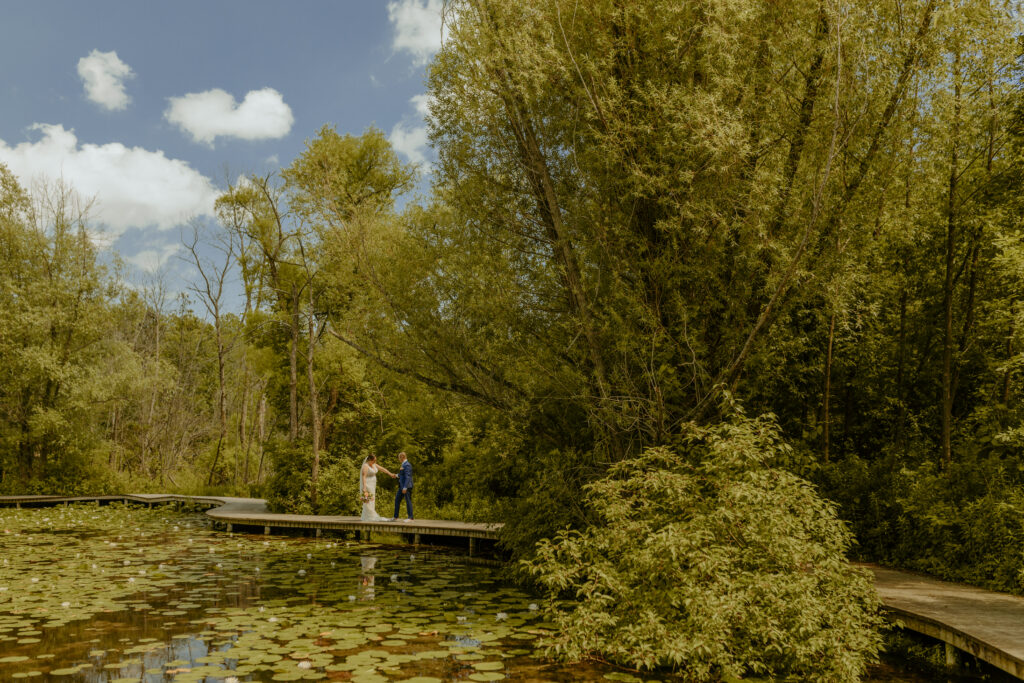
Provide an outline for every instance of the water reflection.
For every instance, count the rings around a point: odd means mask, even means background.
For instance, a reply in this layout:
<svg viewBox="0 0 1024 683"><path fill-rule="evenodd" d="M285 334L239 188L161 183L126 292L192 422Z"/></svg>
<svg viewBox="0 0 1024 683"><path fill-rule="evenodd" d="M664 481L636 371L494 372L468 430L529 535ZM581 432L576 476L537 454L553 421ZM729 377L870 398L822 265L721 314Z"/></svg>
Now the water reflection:
<svg viewBox="0 0 1024 683"><path fill-rule="evenodd" d="M359 593L361 601L373 601L375 597L375 575L373 574L377 561L377 556L361 555L360 560L361 573L359 577Z"/></svg>

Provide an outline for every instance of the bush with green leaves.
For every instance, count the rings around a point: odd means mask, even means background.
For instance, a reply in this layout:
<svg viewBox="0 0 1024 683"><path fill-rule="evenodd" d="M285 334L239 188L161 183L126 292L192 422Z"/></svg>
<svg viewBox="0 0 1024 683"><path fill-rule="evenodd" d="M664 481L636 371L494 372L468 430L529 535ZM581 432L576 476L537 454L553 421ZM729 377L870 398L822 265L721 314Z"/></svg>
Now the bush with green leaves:
<svg viewBox="0 0 1024 683"><path fill-rule="evenodd" d="M890 454L871 462L852 455L821 469L822 487L841 504L841 510L855 532L864 557L888 565L926 572L943 579L964 582L995 590L1024 594L1024 488L1019 457L996 452L980 453L965 451L943 469L927 458L913 464L902 464L897 456Z"/></svg>
<svg viewBox="0 0 1024 683"><path fill-rule="evenodd" d="M786 449L772 418L736 418L709 428L689 424L673 449L655 448L613 466L606 477L586 487L587 500L599 516L599 523L581 532L567 530L539 544L536 558L522 562L547 591L547 607L558 627L548 643L551 653L571 659L598 656L641 669L669 668L697 681L749 675L792 675L804 680L856 682L880 650L878 600L867 572L850 565L845 557L852 538L831 504L818 495L807 481L771 465Z"/></svg>

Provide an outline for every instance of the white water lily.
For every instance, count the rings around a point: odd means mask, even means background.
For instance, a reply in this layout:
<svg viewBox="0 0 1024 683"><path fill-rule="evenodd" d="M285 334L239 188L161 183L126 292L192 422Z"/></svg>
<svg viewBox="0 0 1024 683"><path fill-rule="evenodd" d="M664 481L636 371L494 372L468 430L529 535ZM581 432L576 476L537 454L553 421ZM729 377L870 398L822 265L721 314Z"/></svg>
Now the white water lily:
<svg viewBox="0 0 1024 683"><path fill-rule="evenodd" d="M233 676L230 676L226 678L224 683L239 683L239 679L238 678Z"/></svg>
<svg viewBox="0 0 1024 683"><path fill-rule="evenodd" d="M208 549L209 553L213 553L215 551L214 547L209 547Z"/></svg>
<svg viewBox="0 0 1024 683"><path fill-rule="evenodd" d="M258 607L258 612L262 613L265 611L265 607L261 605L261 606Z"/></svg>
<svg viewBox="0 0 1024 683"><path fill-rule="evenodd" d="M255 573L259 573L260 572L260 568L258 567L254 569Z"/></svg>
<svg viewBox="0 0 1024 683"><path fill-rule="evenodd" d="M126 566L130 565L131 563L131 561L126 559L124 560L123 561L123 565Z"/></svg>
<svg viewBox="0 0 1024 683"><path fill-rule="evenodd" d="M311 661L307 660L303 660L299 662L298 663L298 668L303 669L309 669L313 666L312 665Z"/></svg>
<svg viewBox="0 0 1024 683"><path fill-rule="evenodd" d="M312 558L312 554L311 553L307 553L306 556L307 559L311 559Z"/></svg>
<svg viewBox="0 0 1024 683"><path fill-rule="evenodd" d="M467 617L463 616L457 616L456 618L459 623L462 623L466 621L467 619Z"/></svg>
<svg viewBox="0 0 1024 683"><path fill-rule="evenodd" d="M354 601L356 600L356 596L354 595L349 595L348 598L349 601Z"/></svg>
<svg viewBox="0 0 1024 683"><path fill-rule="evenodd" d="M129 577L128 580L129 583L133 583L135 582L135 578L133 577Z"/></svg>
<svg viewBox="0 0 1024 683"><path fill-rule="evenodd" d="M6 586L0 586L0 592L4 592L8 591L9 588Z"/></svg>
<svg viewBox="0 0 1024 683"><path fill-rule="evenodd" d="M146 573L146 571L144 570L139 570L139 575L145 575Z"/></svg>
<svg viewBox="0 0 1024 683"><path fill-rule="evenodd" d="M30 579L31 583L37 583L39 580L39 578L35 577L33 577Z"/></svg>
<svg viewBox="0 0 1024 683"><path fill-rule="evenodd" d="M539 607L536 603L530 603L528 606L528 610L531 611L536 611L540 608Z"/></svg>
<svg viewBox="0 0 1024 683"><path fill-rule="evenodd" d="M306 575L306 571L303 569L301 569L297 572L299 576L304 576Z"/></svg>
<svg viewBox="0 0 1024 683"><path fill-rule="evenodd" d="M508 618L508 614L504 612L498 612L495 617L496 621L502 621L507 619Z"/></svg>
<svg viewBox="0 0 1024 683"><path fill-rule="evenodd" d="M68 601L64 601L66 602L62 602L61 605L62 607L66 608L70 607L71 603Z"/></svg>
<svg viewBox="0 0 1024 683"><path fill-rule="evenodd" d="M390 581L393 582L397 582L399 577L398 578L398 574L392 574L390 578Z"/></svg>
<svg viewBox="0 0 1024 683"><path fill-rule="evenodd" d="M269 622L273 623L278 621L278 619L279 618L271 616L273 617L268 618L268 622Z"/></svg>

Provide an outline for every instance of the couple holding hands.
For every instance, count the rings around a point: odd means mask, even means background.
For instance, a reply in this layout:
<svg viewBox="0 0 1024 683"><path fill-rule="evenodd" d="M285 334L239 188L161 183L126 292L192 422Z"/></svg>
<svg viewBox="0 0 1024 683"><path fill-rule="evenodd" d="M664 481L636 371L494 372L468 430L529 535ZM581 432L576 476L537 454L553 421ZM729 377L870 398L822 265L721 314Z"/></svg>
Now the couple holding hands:
<svg viewBox="0 0 1024 683"><path fill-rule="evenodd" d="M400 509L400 503L404 497L408 516L405 522L413 521L412 494L412 467L404 451L398 454L399 466L397 474L391 472L377 463L376 455L372 454L364 458L360 471L360 499L362 503L361 521L384 522L397 521ZM393 518L385 518L378 515L375 508L375 496L378 471L398 480L398 489L396 493Z"/></svg>

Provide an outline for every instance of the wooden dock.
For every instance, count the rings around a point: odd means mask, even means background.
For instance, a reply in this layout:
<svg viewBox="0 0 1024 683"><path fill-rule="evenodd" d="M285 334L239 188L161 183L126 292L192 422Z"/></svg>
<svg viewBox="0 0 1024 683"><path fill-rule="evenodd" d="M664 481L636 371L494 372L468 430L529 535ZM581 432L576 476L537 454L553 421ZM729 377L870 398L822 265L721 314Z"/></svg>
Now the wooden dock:
<svg viewBox="0 0 1024 683"><path fill-rule="evenodd" d="M205 515L225 525L228 531L243 530L271 534L276 529L310 529L318 536L325 530L356 533L364 540L370 539L374 533L398 534L416 544L438 537L455 537L467 539L470 555L476 550L477 541L496 541L502 525L438 520L423 520L387 522L365 522L358 517L342 516L281 514L269 512L264 499L217 496L189 496L173 494L119 494L112 495L63 497L59 496L0 496L0 506L46 506L82 502L108 503L113 502L129 502L149 505L179 503L209 507Z"/></svg>
<svg viewBox="0 0 1024 683"><path fill-rule="evenodd" d="M932 637L946 644L947 663L956 666L960 652L966 652L1024 681L1024 598L941 581L915 574L871 565L860 565L874 573L876 588L887 613L905 628ZM214 496L187 496L172 494L125 494L121 495L68 497L54 496L0 496L0 506L50 506L78 502L130 502L150 505L180 503L209 507L206 514L230 530L243 530L269 534L276 529L312 529L318 535L324 530L358 533L365 540L373 533L396 534L415 543L435 537L459 537L467 539L471 555L478 540L496 542L502 525L431 520L417 520L413 522L365 522L356 517L278 514L269 512L263 499Z"/></svg>
<svg viewBox="0 0 1024 683"><path fill-rule="evenodd" d="M942 641L946 646L946 664L952 667L957 666L960 652L966 652L1020 679L1024 679L1024 597L1016 596L938 580L913 573L862 564L874 574L876 588L886 611L906 628Z"/></svg>

